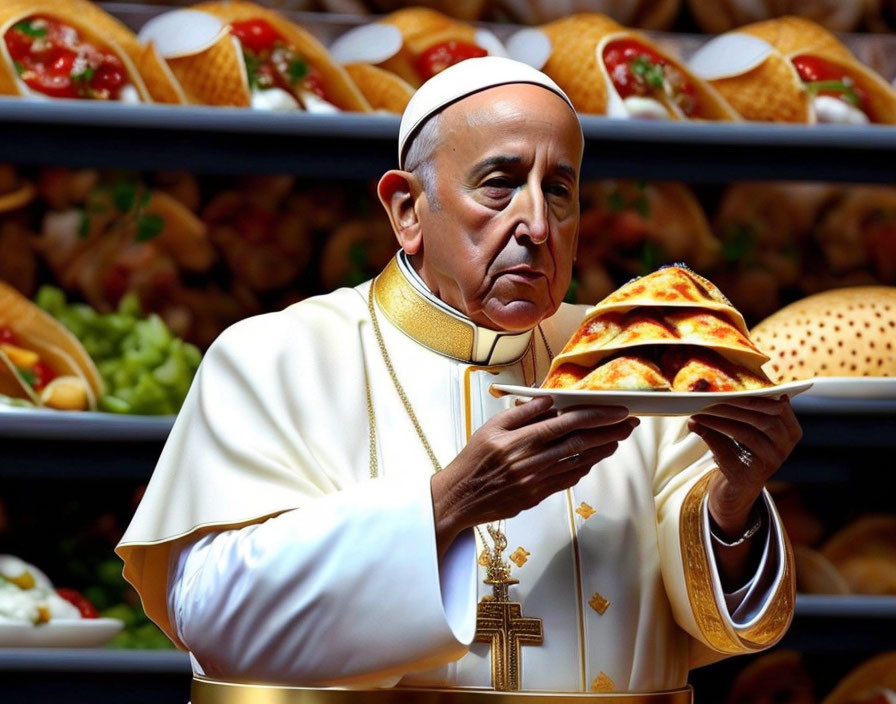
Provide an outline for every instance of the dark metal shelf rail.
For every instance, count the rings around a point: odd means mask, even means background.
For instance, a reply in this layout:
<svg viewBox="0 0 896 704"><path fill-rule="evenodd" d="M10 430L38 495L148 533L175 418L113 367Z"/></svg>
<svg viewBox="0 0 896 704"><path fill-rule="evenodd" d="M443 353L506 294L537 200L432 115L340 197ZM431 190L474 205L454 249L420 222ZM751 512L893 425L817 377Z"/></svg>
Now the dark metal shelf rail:
<svg viewBox="0 0 896 704"><path fill-rule="evenodd" d="M98 166L137 169L187 169L200 173L290 173L321 178L374 178L395 165L399 118L393 115L266 113L244 109L195 106L138 105L134 106L62 100L44 101L0 97L0 127L6 137L0 141L0 161L26 165ZM833 125L816 126L745 123L666 123L614 120L597 116L581 117L587 141L583 177L625 177L671 179L695 182L724 182L740 179L792 179L873 182L896 182L896 127Z"/></svg>

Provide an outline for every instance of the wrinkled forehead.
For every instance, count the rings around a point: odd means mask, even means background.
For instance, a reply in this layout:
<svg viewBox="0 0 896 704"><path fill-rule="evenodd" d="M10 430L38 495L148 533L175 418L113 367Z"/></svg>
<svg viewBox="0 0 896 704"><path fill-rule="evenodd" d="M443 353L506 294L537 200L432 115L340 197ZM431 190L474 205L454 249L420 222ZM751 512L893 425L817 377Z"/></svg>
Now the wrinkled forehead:
<svg viewBox="0 0 896 704"><path fill-rule="evenodd" d="M450 149L453 158L475 157L467 151L471 148L487 149L496 148L503 143L519 143L521 139L528 146L535 148L561 146L569 152L567 160L578 171L584 139L578 116L563 99L551 91L532 84L511 84L489 88L465 97L446 107L440 112L439 135L439 148Z"/></svg>

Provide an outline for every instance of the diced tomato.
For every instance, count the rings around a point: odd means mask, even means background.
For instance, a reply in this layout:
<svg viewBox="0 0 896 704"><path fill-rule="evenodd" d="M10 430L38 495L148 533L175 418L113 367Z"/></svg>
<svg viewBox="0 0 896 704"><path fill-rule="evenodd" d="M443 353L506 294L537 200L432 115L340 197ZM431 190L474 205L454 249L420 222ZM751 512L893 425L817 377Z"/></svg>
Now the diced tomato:
<svg viewBox="0 0 896 704"><path fill-rule="evenodd" d="M96 90L101 91L108 91L108 95L117 95L117 93L127 82L127 76L123 66L118 60L113 57L106 57L104 61L96 70L90 82L90 86Z"/></svg>
<svg viewBox="0 0 896 704"><path fill-rule="evenodd" d="M0 327L0 343L6 343L16 345L18 345L18 339L14 332L10 328L3 326L5 327Z"/></svg>
<svg viewBox="0 0 896 704"><path fill-rule="evenodd" d="M281 37L275 28L267 21L257 18L238 22L231 23L231 32L239 39L243 46L256 53L272 48Z"/></svg>
<svg viewBox="0 0 896 704"><path fill-rule="evenodd" d="M449 67L466 59L486 56L489 52L474 44L452 40L435 45L420 54L415 63L415 67L423 80L426 80Z"/></svg>
<svg viewBox="0 0 896 704"><path fill-rule="evenodd" d="M56 590L58 595L62 598L71 603L78 609L83 618L98 618L99 614L96 608L85 596L75 589L67 588L60 588Z"/></svg>
<svg viewBox="0 0 896 704"><path fill-rule="evenodd" d="M312 69L303 81L304 88L314 93L324 100L328 99L327 98L323 82L319 74Z"/></svg>
<svg viewBox="0 0 896 704"><path fill-rule="evenodd" d="M33 386L35 391L42 391L51 381L57 377L56 373L49 365L42 361L38 361L32 370L35 378Z"/></svg>
<svg viewBox="0 0 896 704"><path fill-rule="evenodd" d="M51 97L66 98L73 98L77 97L77 90L71 79L68 75L54 75L43 72L38 72L38 69L34 69L23 75L23 79L27 85L35 90Z"/></svg>
<svg viewBox="0 0 896 704"><path fill-rule="evenodd" d="M73 66L77 56L75 52L65 49L58 49L53 57L50 63L48 71L52 76L70 76L72 71Z"/></svg>
<svg viewBox="0 0 896 704"><path fill-rule="evenodd" d="M802 55L792 59L793 64L803 81L842 80L842 71L838 72L834 70L830 63L822 58L816 56Z"/></svg>
<svg viewBox="0 0 896 704"><path fill-rule="evenodd" d="M23 64L23 58L29 55L34 38L24 33L14 27L7 31L4 37L10 57L15 61Z"/></svg>

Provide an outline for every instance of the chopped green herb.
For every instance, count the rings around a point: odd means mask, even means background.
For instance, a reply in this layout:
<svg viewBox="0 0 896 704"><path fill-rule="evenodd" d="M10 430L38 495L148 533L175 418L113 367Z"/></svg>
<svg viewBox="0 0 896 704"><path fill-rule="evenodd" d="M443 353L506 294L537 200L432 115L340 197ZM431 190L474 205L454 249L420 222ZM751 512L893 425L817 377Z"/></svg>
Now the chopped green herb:
<svg viewBox="0 0 896 704"><path fill-rule="evenodd" d="M14 61L14 66L19 76L23 75L26 69L24 65L18 61Z"/></svg>
<svg viewBox="0 0 896 704"><path fill-rule="evenodd" d="M90 230L90 220L87 211L82 210L80 213L78 228L78 234L80 238L84 238L88 237Z"/></svg>
<svg viewBox="0 0 896 704"><path fill-rule="evenodd" d="M618 190L613 190L608 197L608 206L612 212L616 213L625 209L627 205L622 195Z"/></svg>
<svg viewBox="0 0 896 704"><path fill-rule="evenodd" d="M751 225L743 223L738 223L729 227L723 242L723 257L727 262L732 263L742 259L746 259L754 250L757 242L756 229Z"/></svg>
<svg viewBox="0 0 896 704"><path fill-rule="evenodd" d="M308 69L307 64L302 60L298 58L291 60L288 66L288 76L291 83L296 83L305 77L308 73Z"/></svg>
<svg viewBox="0 0 896 704"><path fill-rule="evenodd" d="M138 220L138 227L136 236L136 240L142 242L153 238L159 235L163 230L165 226L165 221L160 215L154 214L144 214Z"/></svg>
<svg viewBox="0 0 896 704"><path fill-rule="evenodd" d="M135 183L126 181L120 181L113 186L112 191L112 196L114 205L120 212L125 213L131 211L135 205L137 188Z"/></svg>
<svg viewBox="0 0 896 704"><path fill-rule="evenodd" d="M85 83L89 82L93 77L95 73L94 69L88 66L84 68L84 70L76 74L72 74L71 77L74 81Z"/></svg>
<svg viewBox="0 0 896 704"><path fill-rule="evenodd" d="M858 95L849 84L844 81L828 80L823 81L810 81L805 84L808 91L813 95L817 95L823 92L836 92L846 101L857 107L861 105L861 101Z"/></svg>
<svg viewBox="0 0 896 704"><path fill-rule="evenodd" d="M645 196L641 195L633 201L632 205L637 213L645 220L649 218L650 212L649 204Z"/></svg>
<svg viewBox="0 0 896 704"><path fill-rule="evenodd" d="M630 66L633 73L640 77L651 87L656 88L660 88L664 85L665 77L663 66L650 60L648 57L642 55L636 57L630 61Z"/></svg>
<svg viewBox="0 0 896 704"><path fill-rule="evenodd" d="M259 70L261 63L259 59L251 52L244 48L243 55L245 65L250 89L256 89L260 87L259 80Z"/></svg>
<svg viewBox="0 0 896 704"><path fill-rule="evenodd" d="M33 387L36 381L36 377L31 371L24 369L16 369L19 375L26 383L29 387Z"/></svg>
<svg viewBox="0 0 896 704"><path fill-rule="evenodd" d="M645 241L642 250L641 262L642 262L643 273L649 273L655 271L662 261L663 253L661 246L655 242L649 241Z"/></svg>
<svg viewBox="0 0 896 704"><path fill-rule="evenodd" d="M14 29L28 36L36 38L41 38L47 36L47 29L44 27L35 27L27 20L14 24Z"/></svg>

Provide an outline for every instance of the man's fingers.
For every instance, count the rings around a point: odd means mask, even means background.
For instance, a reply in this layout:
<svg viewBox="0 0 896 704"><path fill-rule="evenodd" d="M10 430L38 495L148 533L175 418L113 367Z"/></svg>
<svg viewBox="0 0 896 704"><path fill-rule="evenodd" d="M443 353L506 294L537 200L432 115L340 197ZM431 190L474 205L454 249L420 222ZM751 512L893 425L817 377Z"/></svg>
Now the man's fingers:
<svg viewBox="0 0 896 704"><path fill-rule="evenodd" d="M561 467L560 463L574 456L582 456L589 457L592 452L600 453L602 447L612 443L617 443L627 438L639 423L638 418L629 418L625 420L602 427L575 432L563 437L539 452L535 453L526 460L525 465L536 468L536 471L565 471L566 467Z"/></svg>
<svg viewBox="0 0 896 704"><path fill-rule="evenodd" d="M518 405L512 406L493 417L493 421L500 427L509 430L515 429L527 425L539 416L548 412L553 407L553 399L549 396L539 396Z"/></svg>

